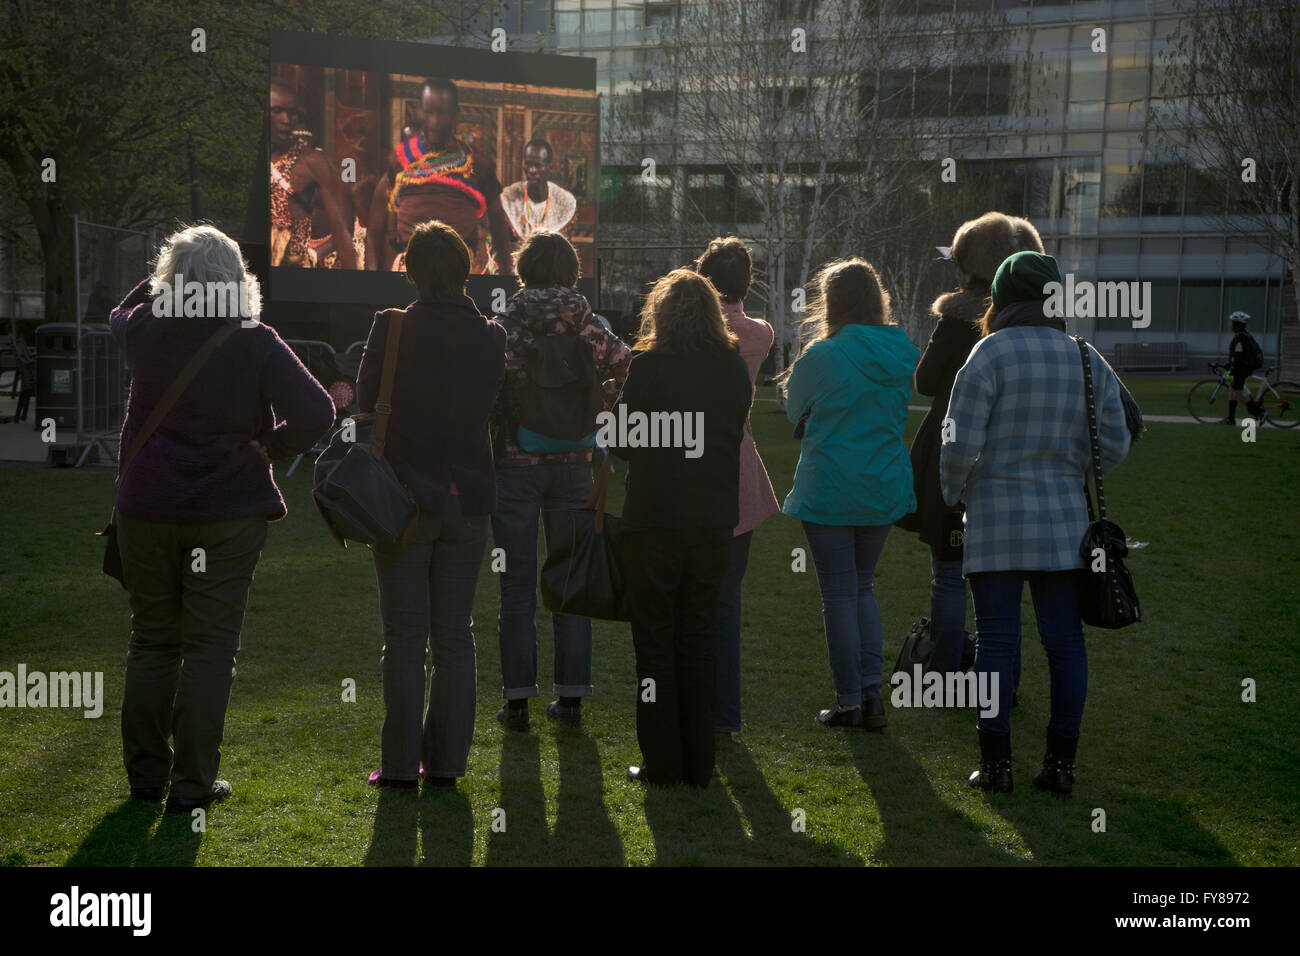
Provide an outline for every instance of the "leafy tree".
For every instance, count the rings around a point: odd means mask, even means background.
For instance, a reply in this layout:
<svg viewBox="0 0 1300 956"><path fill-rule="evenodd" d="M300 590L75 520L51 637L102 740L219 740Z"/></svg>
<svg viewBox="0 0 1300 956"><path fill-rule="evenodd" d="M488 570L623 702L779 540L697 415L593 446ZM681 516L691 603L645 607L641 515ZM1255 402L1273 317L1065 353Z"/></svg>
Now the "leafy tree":
<svg viewBox="0 0 1300 956"><path fill-rule="evenodd" d="M417 4L395 0L304 0L237 0L218 4L191 0L10 0L0 11L0 115L6 116L6 134L0 137L0 194L9 197L0 226L8 240L27 243L34 234L44 268L46 320L73 320L77 306L73 299L73 215L122 228L163 227L197 214L232 232L238 229L264 135L269 31L273 28L392 39L485 39L498 0Z"/></svg>

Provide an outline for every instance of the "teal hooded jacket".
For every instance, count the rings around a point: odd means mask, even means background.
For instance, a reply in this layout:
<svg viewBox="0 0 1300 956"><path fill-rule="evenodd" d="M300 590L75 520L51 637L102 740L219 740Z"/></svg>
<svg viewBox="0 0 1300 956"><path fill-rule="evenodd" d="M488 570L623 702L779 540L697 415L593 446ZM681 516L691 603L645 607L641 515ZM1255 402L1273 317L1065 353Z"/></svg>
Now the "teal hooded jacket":
<svg viewBox="0 0 1300 956"><path fill-rule="evenodd" d="M911 391L911 382L920 352L900 326L851 324L806 348L794 365L787 383L787 415L793 424L808 416L792 489L781 508L785 514L811 523L844 526L887 525L916 509L909 452L903 440Z"/></svg>

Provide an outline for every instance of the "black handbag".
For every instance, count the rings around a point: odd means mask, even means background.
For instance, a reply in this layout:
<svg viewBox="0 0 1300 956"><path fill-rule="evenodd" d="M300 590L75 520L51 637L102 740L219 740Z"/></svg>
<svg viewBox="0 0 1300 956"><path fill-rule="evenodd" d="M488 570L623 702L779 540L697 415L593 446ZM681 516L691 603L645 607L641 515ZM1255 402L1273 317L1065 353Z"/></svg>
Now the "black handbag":
<svg viewBox="0 0 1300 956"><path fill-rule="evenodd" d="M610 621L629 621L630 617L618 553L618 517L606 514L604 508L611 469L608 454L602 462L585 508L573 510L554 510L548 513L548 553L540 577L540 587L544 605L550 611Z"/></svg>
<svg viewBox="0 0 1300 956"><path fill-rule="evenodd" d="M1086 395L1093 478L1097 499L1096 513L1086 484L1084 490L1090 522L1080 547L1080 553L1084 563L1084 584L1080 602L1082 621L1091 626L1109 629L1118 629L1141 621L1141 612L1132 577L1123 560L1128 552L1125 533L1118 525L1107 519L1102 475L1098 427L1090 357L1084 339L1075 336L1082 358Z"/></svg>
<svg viewBox="0 0 1300 956"><path fill-rule="evenodd" d="M120 458L121 466L115 483L119 489L143 445L169 413L212 353L239 327L233 323L225 323L209 337L177 375L134 437L132 444L124 457ZM115 506L104 529L96 534L105 538L105 549L102 565L102 572L115 579L125 588L124 573L117 538L117 512Z"/></svg>
<svg viewBox="0 0 1300 956"><path fill-rule="evenodd" d="M910 632L905 638L893 669L892 673L904 673L912 677L914 664L921 664L923 673L931 670L930 663L933 651L932 623L928 617L921 617L914 624ZM961 665L962 672L968 672L973 667L977 643L977 634L964 631Z"/></svg>
<svg viewBox="0 0 1300 956"><path fill-rule="evenodd" d="M343 548L349 539L381 549L408 544L418 524L419 508L385 456L387 427L392 410L391 402L394 385L402 323L402 313L392 313L387 334L379 392L373 416L358 415L348 419L331 436L327 447L316 460L313 476L313 498L329 532Z"/></svg>

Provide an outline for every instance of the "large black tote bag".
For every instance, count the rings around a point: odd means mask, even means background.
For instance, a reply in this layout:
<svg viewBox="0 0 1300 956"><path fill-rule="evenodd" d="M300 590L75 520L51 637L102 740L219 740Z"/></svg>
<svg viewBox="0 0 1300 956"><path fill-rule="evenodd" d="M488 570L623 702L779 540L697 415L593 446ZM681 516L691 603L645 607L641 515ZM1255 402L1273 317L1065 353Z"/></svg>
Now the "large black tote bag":
<svg viewBox="0 0 1300 956"><path fill-rule="evenodd" d="M315 462L313 498L330 533L342 547L350 539L370 546L391 547L408 543L418 523L418 508L385 455L387 434L402 325L402 313L395 313L390 321L383 360L380 389L373 417L353 416L351 428L347 422L332 435L328 446Z"/></svg>
<svg viewBox="0 0 1300 956"><path fill-rule="evenodd" d="M602 462L585 508L574 510L554 510L548 516L548 555L542 570L540 585L544 606L551 611L610 621L630 621L617 547L619 517L606 514L604 508L611 469L608 455Z"/></svg>

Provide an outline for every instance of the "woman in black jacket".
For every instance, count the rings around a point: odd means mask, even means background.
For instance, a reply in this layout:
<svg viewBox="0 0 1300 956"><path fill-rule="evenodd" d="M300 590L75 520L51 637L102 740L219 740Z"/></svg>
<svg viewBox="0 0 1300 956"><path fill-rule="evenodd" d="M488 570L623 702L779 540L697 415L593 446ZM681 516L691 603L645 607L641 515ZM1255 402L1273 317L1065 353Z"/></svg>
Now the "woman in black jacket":
<svg viewBox="0 0 1300 956"><path fill-rule="evenodd" d="M484 317L464 291L471 255L457 232L435 219L416 227L406 249L406 269L420 296L404 310L377 312L358 373L358 399L363 413L375 410L384 364L396 362L385 455L419 507L416 529L401 547L374 549L384 640L382 678L385 705L381 769L370 775L372 785L416 788L422 761L427 786L451 790L466 772L474 721L476 697L476 657L471 612L496 494L489 421L504 376L506 332L500 324ZM386 354L387 328L395 313L403 316L396 356ZM425 708L426 655L431 656L433 672Z"/></svg>
<svg viewBox="0 0 1300 956"><path fill-rule="evenodd" d="M962 575L963 512L946 506L940 488L938 463L953 381L981 334L980 322L990 302L990 284L998 267L1007 257L1019 251L1044 251L1037 230L1026 220L991 211L958 227L951 247L952 257L963 273L963 287L937 298L930 309L939 318L914 374L915 391L934 399L914 438L911 453L917 511L896 522L900 528L919 532L922 541L931 548L931 627L933 650L929 667L940 672L960 671L967 612L966 585ZM1015 667L1018 684L1019 659Z"/></svg>
<svg viewBox="0 0 1300 956"><path fill-rule="evenodd" d="M686 783L706 787L713 772L716 607L729 556L732 531L739 520L740 447L753 393L746 364L738 350L736 336L725 326L719 295L710 282L693 271L677 269L658 281L646 300L637 356L633 357L616 414L620 434L602 434L602 443L630 463L619 541L628 593L637 672L637 730L644 764L628 768L629 778L656 784Z"/></svg>

